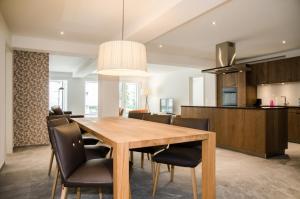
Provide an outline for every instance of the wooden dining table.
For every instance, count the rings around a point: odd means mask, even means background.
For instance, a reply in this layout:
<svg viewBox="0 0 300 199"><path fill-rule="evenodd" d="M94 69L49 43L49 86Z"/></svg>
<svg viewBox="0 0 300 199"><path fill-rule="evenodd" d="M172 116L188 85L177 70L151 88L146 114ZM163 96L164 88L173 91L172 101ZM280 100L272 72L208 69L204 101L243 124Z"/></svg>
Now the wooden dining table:
<svg viewBox="0 0 300 199"><path fill-rule="evenodd" d="M129 199L129 149L153 146L165 145L193 141L202 141L202 199L215 199L216 197L215 157L216 143L216 138L214 132L205 131L171 125L152 122L141 120L118 117L108 117L106 118L73 118L72 120L78 123L79 126L113 148L113 195L114 199Z"/></svg>

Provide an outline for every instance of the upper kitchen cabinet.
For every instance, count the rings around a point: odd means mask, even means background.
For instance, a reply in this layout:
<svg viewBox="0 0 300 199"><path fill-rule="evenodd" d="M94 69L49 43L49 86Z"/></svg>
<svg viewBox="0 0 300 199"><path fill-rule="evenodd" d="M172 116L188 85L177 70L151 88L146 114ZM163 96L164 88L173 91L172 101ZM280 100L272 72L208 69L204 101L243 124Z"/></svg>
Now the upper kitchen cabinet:
<svg viewBox="0 0 300 199"><path fill-rule="evenodd" d="M279 83L292 81L291 77L292 73L292 69L291 71L287 60L279 60L275 61L267 62L266 65L268 72L268 83Z"/></svg>
<svg viewBox="0 0 300 199"><path fill-rule="evenodd" d="M294 57L296 58L292 58L288 59L288 64L291 69L292 73L291 71L291 81L293 82L300 81L300 57Z"/></svg>
<svg viewBox="0 0 300 199"><path fill-rule="evenodd" d="M256 85L268 83L268 67L266 63L260 63L256 64L250 65L251 71L247 72L247 83L251 85Z"/></svg>
<svg viewBox="0 0 300 199"><path fill-rule="evenodd" d="M293 82L300 81L300 57L293 57L295 58L290 58L286 59L267 62L250 65L251 69L251 71L247 73L247 83L254 85L272 83Z"/></svg>

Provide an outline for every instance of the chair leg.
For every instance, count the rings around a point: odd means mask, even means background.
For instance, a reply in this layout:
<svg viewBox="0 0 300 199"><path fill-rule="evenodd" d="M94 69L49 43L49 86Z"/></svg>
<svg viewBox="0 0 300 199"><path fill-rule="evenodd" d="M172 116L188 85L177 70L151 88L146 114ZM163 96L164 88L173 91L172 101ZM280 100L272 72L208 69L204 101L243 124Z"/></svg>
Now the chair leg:
<svg viewBox="0 0 300 199"><path fill-rule="evenodd" d="M81 193L80 188L79 186L76 190L76 199L80 199L81 197Z"/></svg>
<svg viewBox="0 0 300 199"><path fill-rule="evenodd" d="M144 166L144 153L141 153L141 167L143 170Z"/></svg>
<svg viewBox="0 0 300 199"><path fill-rule="evenodd" d="M129 181L129 199L132 199L131 186Z"/></svg>
<svg viewBox="0 0 300 199"><path fill-rule="evenodd" d="M158 179L159 181L160 169L160 163L157 163L156 165L155 174L155 178L153 187L153 191L152 195L154 198L157 189Z"/></svg>
<svg viewBox="0 0 300 199"><path fill-rule="evenodd" d="M48 171L48 176L50 176L52 168L53 161L54 157L54 152L51 148L51 154L49 166Z"/></svg>
<svg viewBox="0 0 300 199"><path fill-rule="evenodd" d="M197 185L197 181L196 177L195 168L191 168L192 181L193 193L193 199L197 199L198 198Z"/></svg>
<svg viewBox="0 0 300 199"><path fill-rule="evenodd" d="M54 199L55 198L55 194L58 180L59 175L59 171L57 167L56 168L55 173L55 177L53 182L51 194L51 199Z"/></svg>
<svg viewBox="0 0 300 199"><path fill-rule="evenodd" d="M173 182L174 180L174 172L175 168L174 165L171 165L171 177L170 181Z"/></svg>
<svg viewBox="0 0 300 199"><path fill-rule="evenodd" d="M152 181L154 185L155 171L155 162L153 160L153 156L152 154L150 159L151 163L151 167L152 175Z"/></svg>
<svg viewBox="0 0 300 199"><path fill-rule="evenodd" d="M112 159L113 157L113 148L111 148L109 158Z"/></svg>
<svg viewBox="0 0 300 199"><path fill-rule="evenodd" d="M170 165L169 164L167 165L168 171L169 173L170 171Z"/></svg>
<svg viewBox="0 0 300 199"><path fill-rule="evenodd" d="M61 198L62 199L67 199L68 191L68 187L64 187L62 184Z"/></svg>
<svg viewBox="0 0 300 199"><path fill-rule="evenodd" d="M130 160L132 163L133 165L134 157L133 151L130 151Z"/></svg>
<svg viewBox="0 0 300 199"><path fill-rule="evenodd" d="M150 160L150 157L148 152L147 155L147 159Z"/></svg>
<svg viewBox="0 0 300 199"><path fill-rule="evenodd" d="M103 197L103 193L101 188L99 188L99 199L102 199Z"/></svg>

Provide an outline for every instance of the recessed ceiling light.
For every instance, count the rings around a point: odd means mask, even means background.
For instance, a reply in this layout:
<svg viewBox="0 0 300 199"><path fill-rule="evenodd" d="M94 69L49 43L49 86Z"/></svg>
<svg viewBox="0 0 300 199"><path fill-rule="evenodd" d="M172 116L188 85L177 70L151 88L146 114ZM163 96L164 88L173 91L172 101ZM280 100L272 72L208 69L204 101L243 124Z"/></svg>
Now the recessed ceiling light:
<svg viewBox="0 0 300 199"><path fill-rule="evenodd" d="M283 39L282 44L286 44L286 41L284 40Z"/></svg>
<svg viewBox="0 0 300 199"><path fill-rule="evenodd" d="M216 21L212 21L212 25L216 25Z"/></svg>
<svg viewBox="0 0 300 199"><path fill-rule="evenodd" d="M160 43L159 48L163 48L163 45L161 44Z"/></svg>
<svg viewBox="0 0 300 199"><path fill-rule="evenodd" d="M62 31L61 30L60 35L64 35L64 32Z"/></svg>

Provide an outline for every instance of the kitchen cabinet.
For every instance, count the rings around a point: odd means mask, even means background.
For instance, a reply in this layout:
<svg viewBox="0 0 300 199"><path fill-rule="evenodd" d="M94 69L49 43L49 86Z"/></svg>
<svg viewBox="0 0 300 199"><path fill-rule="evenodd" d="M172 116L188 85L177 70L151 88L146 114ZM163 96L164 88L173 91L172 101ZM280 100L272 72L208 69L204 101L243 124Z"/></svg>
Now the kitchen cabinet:
<svg viewBox="0 0 300 199"><path fill-rule="evenodd" d="M294 82L300 81L300 58L298 57L294 58L289 59L289 63L288 64L290 68L290 70L293 71L289 73L291 73L291 81Z"/></svg>
<svg viewBox="0 0 300 199"><path fill-rule="evenodd" d="M260 63L256 64L250 65L251 71L249 72L247 72L247 84L254 85L264 84L268 83L268 70L269 68L267 64L265 63Z"/></svg>
<svg viewBox="0 0 300 199"><path fill-rule="evenodd" d="M247 73L247 83L251 85L269 84L274 83L291 82L295 82L300 81L300 57L293 57L295 58L291 58L285 59L272 61L250 65L251 71Z"/></svg>
<svg viewBox="0 0 300 199"><path fill-rule="evenodd" d="M209 130L215 132L216 132L216 145L219 147L233 150L248 154L266 158L278 155L283 155L288 144L288 136L287 132L288 118L288 108L264 108L242 107L222 107L188 106L181 106L181 117L186 118L196 118L209 119Z"/></svg>
<svg viewBox="0 0 300 199"><path fill-rule="evenodd" d="M289 108L288 115L288 138L289 142L300 143L300 108Z"/></svg>
<svg viewBox="0 0 300 199"><path fill-rule="evenodd" d="M286 60L279 60L277 61L267 62L265 67L267 67L268 75L267 73L268 79L267 83L278 83L291 81L290 76L291 78L291 73L290 75L291 70L289 70L289 65L288 65Z"/></svg>

